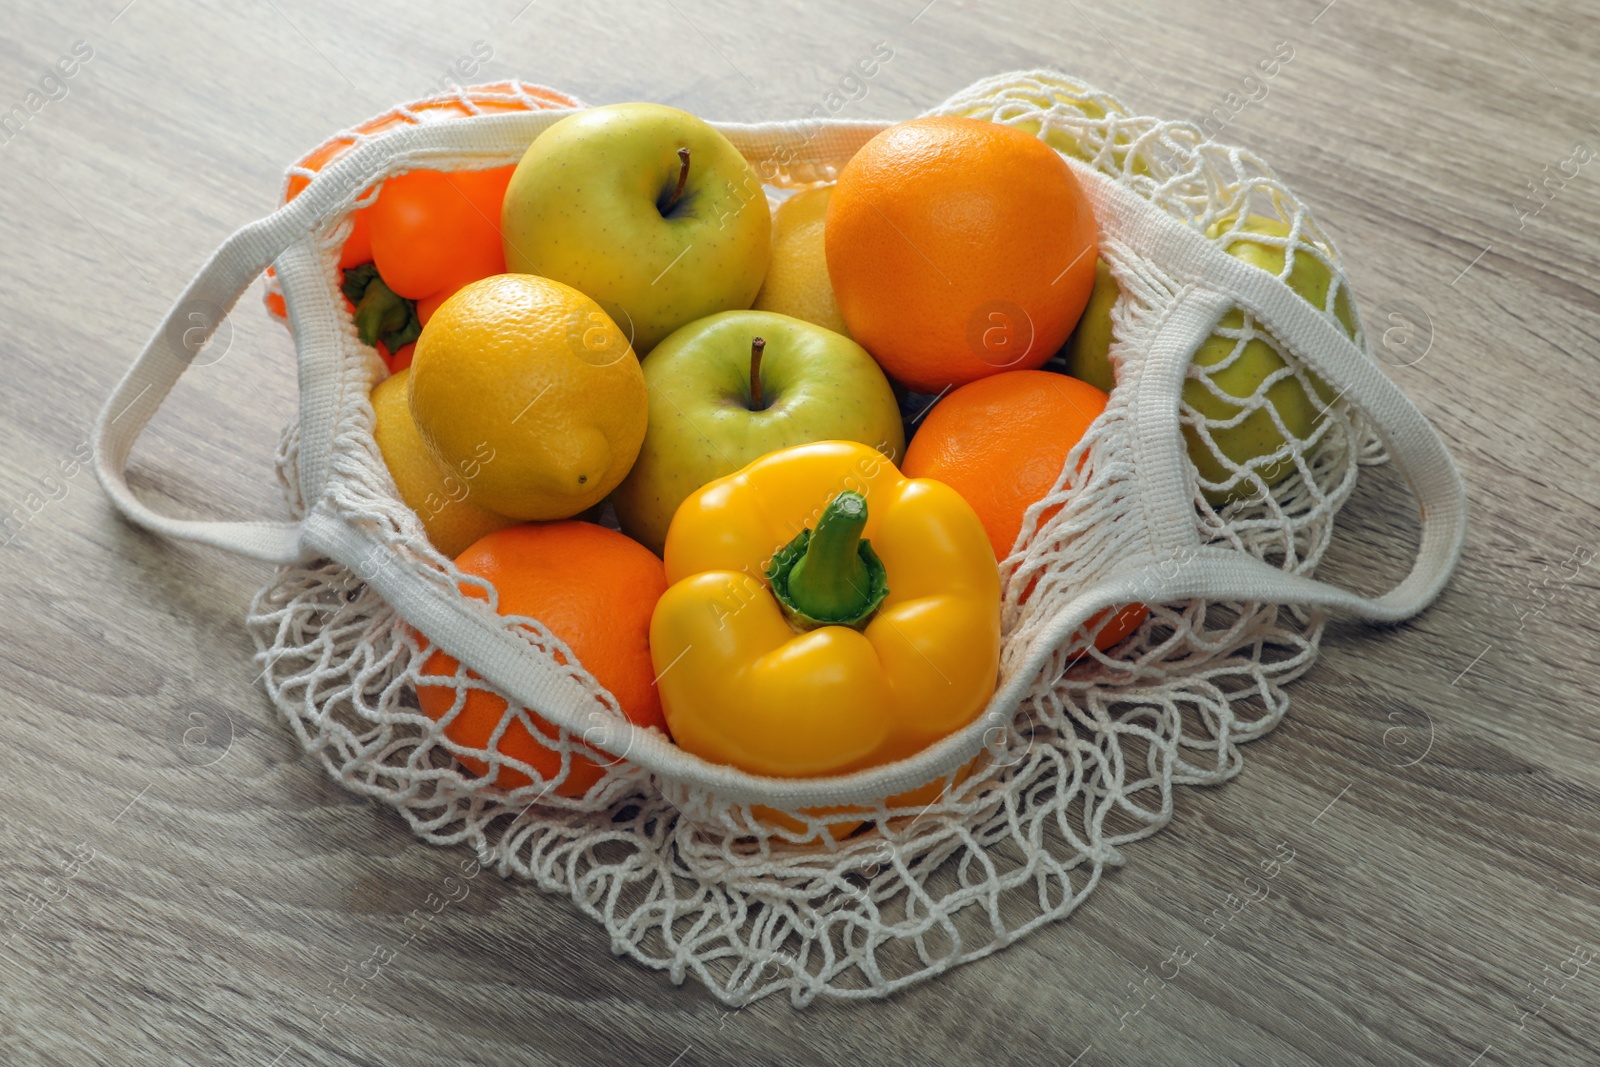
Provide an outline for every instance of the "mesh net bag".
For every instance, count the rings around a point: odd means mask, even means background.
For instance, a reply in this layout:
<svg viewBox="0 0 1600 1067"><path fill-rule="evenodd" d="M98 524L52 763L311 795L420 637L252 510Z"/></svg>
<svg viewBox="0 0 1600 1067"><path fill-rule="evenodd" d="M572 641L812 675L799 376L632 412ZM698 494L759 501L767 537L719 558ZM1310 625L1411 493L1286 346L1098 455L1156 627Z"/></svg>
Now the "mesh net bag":
<svg viewBox="0 0 1600 1067"><path fill-rule="evenodd" d="M1003 645L998 690L971 726L898 763L824 780L769 779L701 761L624 718L615 701L536 618L498 616L494 590L435 551L399 497L374 444L368 391L384 370L338 298L338 255L353 210L390 174L506 165L563 112L544 91L514 83L478 95L471 115L446 123L406 120L348 136L348 150L319 169L292 202L230 238L190 285L108 403L98 429L98 473L119 509L144 527L281 563L248 612L267 694L302 744L344 787L392 806L424 841L467 845L497 871L565 896L608 931L614 951L682 980L690 975L731 1006L783 991L793 1000L878 997L989 953L1076 908L1133 843L1170 821L1175 785L1219 784L1241 770L1240 744L1271 730L1288 708L1287 684L1311 667L1329 613L1388 622L1419 612L1449 579L1465 532L1463 487L1436 433L1369 358L1337 251L1302 203L1251 152L1206 141L1196 125L1132 115L1113 97L1039 70L981 81L933 111L1009 122L1042 138L1066 157L1097 212L1102 254L1121 291L1113 311L1116 389L1003 562ZM194 308L224 312L270 263L299 349L302 405L277 455L293 521L230 523L171 519L147 508L128 491L124 470L132 443L194 354L183 345ZM1362 597L1313 578L1363 465L1392 461L1415 495L1423 521L1419 553L1409 576L1381 597ZM717 124L773 187L826 182L885 122ZM462 749L443 732L463 699L439 722L419 711L415 685L434 646L459 659L454 684L502 694L508 709L485 749ZM1249 215L1283 223L1250 239L1282 255L1278 276L1226 251ZM1146 602L1150 617L1109 653L1093 647L1107 607ZM1279 362L1244 402L1217 384L1230 367L1265 350ZM520 723L561 757L541 769L500 754L498 739ZM1227 437L1251 418L1268 421L1282 445L1242 462ZM1284 284L1308 256L1331 279L1320 307ZM1298 386L1304 410L1287 413L1286 382Z"/></svg>

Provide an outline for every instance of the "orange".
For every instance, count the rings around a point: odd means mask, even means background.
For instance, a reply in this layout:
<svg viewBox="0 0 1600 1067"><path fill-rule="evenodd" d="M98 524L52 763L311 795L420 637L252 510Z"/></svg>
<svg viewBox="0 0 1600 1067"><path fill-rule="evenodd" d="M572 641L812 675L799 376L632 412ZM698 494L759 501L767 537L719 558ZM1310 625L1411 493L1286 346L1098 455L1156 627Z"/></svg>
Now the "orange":
<svg viewBox="0 0 1600 1067"><path fill-rule="evenodd" d="M1033 135L1003 124L961 117L927 117L892 126L867 142L840 172L827 212L824 249L835 295L851 335L871 353L890 376L917 391L933 393L1006 370L1040 367L1065 342L1086 305L1094 282L1097 242L1093 213L1068 165L1057 152Z"/></svg>
<svg viewBox="0 0 1600 1067"><path fill-rule="evenodd" d="M649 623L656 603L668 587L662 561L642 545L613 530L579 520L508 527L483 537L455 560L462 572L488 580L497 591L499 614L535 617L569 647L578 660L616 700L631 723L667 730L656 687L648 643ZM463 707L445 728L446 737L460 746L484 750L507 709L506 700L484 689L467 688ZM529 717L543 738L535 738L519 720L511 720L495 750L528 764L547 780L559 771L562 756L547 744L558 736L555 728L529 711ZM449 684L417 686L422 711L435 720L443 718L455 702L459 688L452 682L459 661L437 649L424 664L421 674L452 676ZM599 762L614 763L613 757L597 753L595 759L574 755L568 776L555 791L564 797L582 796L604 774ZM503 765L491 784L508 790L529 784L529 775ZM462 755L461 762L479 776L489 773L486 760ZM475 586L462 584L463 595L483 597Z"/></svg>
<svg viewBox="0 0 1600 1067"><path fill-rule="evenodd" d="M1108 395L1090 384L1066 376L1039 370L1017 370L994 375L963 386L935 405L910 442L902 469L907 476L935 479L953 487L977 513L990 539L997 560L1009 556L1023 526L1025 511L1051 491L1071 451L1107 405ZM1128 605L1100 632L1095 643L1100 650L1109 649L1134 631L1149 612L1143 605ZM1058 507L1045 510L1040 525L1058 511ZM1087 623L1092 630L1104 617L1104 612Z"/></svg>

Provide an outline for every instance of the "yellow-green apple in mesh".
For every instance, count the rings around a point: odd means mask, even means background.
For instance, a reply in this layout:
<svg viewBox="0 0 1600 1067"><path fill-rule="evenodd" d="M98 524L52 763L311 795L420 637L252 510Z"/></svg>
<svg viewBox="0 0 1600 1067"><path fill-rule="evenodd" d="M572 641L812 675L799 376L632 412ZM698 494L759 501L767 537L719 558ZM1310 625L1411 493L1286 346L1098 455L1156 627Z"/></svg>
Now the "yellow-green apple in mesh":
<svg viewBox="0 0 1600 1067"><path fill-rule="evenodd" d="M771 223L764 192L754 170L727 138L694 115L659 104L633 103L594 108L561 119L535 139L514 171L502 207L502 231L508 271L542 275L572 286L598 301L624 331L641 357L677 327L717 311L748 308L762 285L768 259Z"/></svg>
<svg viewBox="0 0 1600 1067"><path fill-rule="evenodd" d="M998 106L988 105L963 112L969 117L990 118L1007 123L1043 139L1060 153L1088 162L1094 162L1095 150L1083 144L1075 132L1060 122L1046 125L1039 118L1027 115L1013 119L1009 113L1014 107L1030 112L1036 108L1048 111L1059 106L1078 111L1084 118L1097 121L1113 117L1122 118L1128 115L1116 102L1103 97L1113 108L1110 112L1087 85L1061 76L1035 74L1029 78L1040 86L1017 87L1008 91L1004 100ZM1111 153L1118 167L1129 166L1128 158L1134 146L1129 130L1117 130L1111 141ZM1137 175L1148 175L1149 169L1143 158L1133 155L1130 171Z"/></svg>
<svg viewBox="0 0 1600 1067"><path fill-rule="evenodd" d="M1334 392L1310 375L1321 404L1313 400L1297 376L1285 374L1273 381L1258 399L1262 384L1285 369L1286 361L1268 341L1258 335L1243 342L1243 350L1234 356L1246 323L1243 311L1234 307L1219 322L1219 331L1202 343L1191 361L1203 377L1189 376L1182 390L1183 403L1205 420L1209 444L1197 426L1186 422L1183 428L1188 453L1203 480L1215 487L1202 487L1206 499L1215 505L1253 494L1256 484L1248 476L1234 480L1234 467L1251 468L1266 486L1276 485L1296 469L1292 456L1258 463L1283 448L1286 438L1273 419L1274 410L1291 437L1302 442L1314 433ZM1285 277L1290 226L1277 218L1251 215L1240 222L1232 216L1218 221L1207 230L1207 237L1222 241L1227 252L1284 280L1290 288L1320 310L1326 310L1335 275L1303 235ZM1110 314L1118 286L1103 262L1097 266L1096 283L1084 316L1066 348L1070 374L1109 391L1116 379L1108 355L1112 335ZM1340 286L1332 301L1335 318L1352 338L1356 335L1356 321L1347 286ZM1227 424L1249 410L1236 424Z"/></svg>

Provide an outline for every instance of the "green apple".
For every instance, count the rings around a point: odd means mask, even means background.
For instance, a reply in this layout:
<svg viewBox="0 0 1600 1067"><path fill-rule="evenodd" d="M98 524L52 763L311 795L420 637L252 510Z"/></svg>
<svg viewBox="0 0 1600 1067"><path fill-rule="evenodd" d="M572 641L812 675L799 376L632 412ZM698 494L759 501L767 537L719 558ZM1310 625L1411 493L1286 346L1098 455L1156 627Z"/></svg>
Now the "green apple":
<svg viewBox="0 0 1600 1067"><path fill-rule="evenodd" d="M1108 118L1108 111L1093 89L1085 84L1061 75L1033 73L1030 77L1033 88L1007 88L1003 105L998 108L993 100L963 112L968 117L989 119L1018 103L1031 104L1041 110L1059 115L1069 109L1092 121L1102 121ZM1054 121L1046 128L1038 118L1010 117L1004 121L1034 136L1040 136L1059 153L1093 163L1103 148L1098 144L1085 145L1066 122ZM1117 128L1109 139L1111 155L1119 167L1126 164L1133 145L1133 137L1127 128ZM1149 166L1141 156L1134 155L1130 170L1137 175L1149 175ZM1113 110L1109 113L1119 118L1129 115L1117 102L1110 101Z"/></svg>
<svg viewBox="0 0 1600 1067"><path fill-rule="evenodd" d="M680 326L721 310L749 308L761 286L768 261L771 221L764 192L754 170L727 138L694 115L661 104L635 103L599 107L561 119L534 140L516 168L505 195L501 222L507 271L542 275L573 286L598 301L631 339L640 357Z"/></svg>
<svg viewBox="0 0 1600 1067"><path fill-rule="evenodd" d="M1270 404L1292 436L1303 441L1316 429L1322 414L1298 379L1286 376L1266 389L1263 403L1233 426L1209 426L1209 433L1217 449L1229 462L1245 468L1282 447L1285 439L1266 407ZM1108 356L1111 339L1110 309L1116 298L1116 283L1101 263L1088 307L1067 347L1069 373L1104 389L1116 380ZM1287 249L1274 243L1249 240L1251 234L1275 238L1287 238L1291 229L1278 218L1248 215L1235 231L1233 216L1217 221L1206 234L1215 240L1227 235L1227 252L1274 275L1283 275ZM1275 348L1263 339L1253 338L1231 363L1205 375L1219 392L1248 403L1266 379L1287 366ZM1319 309L1325 309L1334 277L1324 262L1302 247L1285 281L1289 287ZM1190 377L1183 386L1183 401L1211 424L1233 420L1248 407L1217 396L1203 381ZM1217 457L1193 426L1183 426L1188 452L1204 482L1225 483L1233 476L1229 466ZM1204 368L1221 365L1233 355L1237 340L1219 332L1207 339L1195 352L1193 365ZM1225 489L1203 489L1205 497L1215 506L1252 494L1254 482L1244 479ZM1347 286L1338 289L1333 313L1352 338L1357 329ZM1256 466L1256 474L1270 487L1296 470L1291 458ZM1218 324L1223 330L1242 330L1244 313L1235 307ZM1334 394L1318 382L1315 388L1325 404Z"/></svg>
<svg viewBox="0 0 1600 1067"><path fill-rule="evenodd" d="M1068 374L1109 393L1114 389L1117 380L1109 358L1112 335L1111 312L1120 290L1104 258L1098 258L1096 265L1095 279L1088 303L1066 347Z"/></svg>
<svg viewBox="0 0 1600 1067"><path fill-rule="evenodd" d="M623 531L660 554L673 515L684 499L712 480L732 473L771 451L820 440L852 440L876 447L897 464L905 452L904 432L896 400L886 377L866 350L849 338L803 320L772 312L728 311L698 319L665 338L642 363L649 394L648 423L644 442L633 468L612 496Z"/></svg>

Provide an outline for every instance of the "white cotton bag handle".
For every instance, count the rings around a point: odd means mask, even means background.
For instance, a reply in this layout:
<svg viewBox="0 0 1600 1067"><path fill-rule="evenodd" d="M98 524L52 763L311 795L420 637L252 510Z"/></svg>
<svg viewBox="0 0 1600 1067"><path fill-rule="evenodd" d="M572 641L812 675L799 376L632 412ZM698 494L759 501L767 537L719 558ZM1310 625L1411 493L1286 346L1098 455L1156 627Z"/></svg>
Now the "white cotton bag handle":
<svg viewBox="0 0 1600 1067"><path fill-rule="evenodd" d="M131 492L125 472L132 446L198 352L239 297L282 250L278 237L283 211L238 230L209 259L167 313L101 410L93 430L95 471L108 496L124 516L152 532L211 545L264 561L287 562L300 558L298 522L186 520L164 515L148 507ZM197 330L203 334L198 345L189 340ZM190 325L196 315L201 324Z"/></svg>
<svg viewBox="0 0 1600 1067"><path fill-rule="evenodd" d="M1459 560L1467 529L1466 493L1462 479L1436 429L1369 356L1278 277L1230 255L1215 242L1092 167L1069 158L1102 223L1118 241L1192 287L1177 300L1146 356L1146 368L1178 367L1175 381L1141 382L1138 431L1141 471L1154 473L1185 454L1177 410L1184 363L1162 358L1164 348L1191 354L1233 306L1243 307L1264 323L1287 350L1366 415L1418 502L1422 535L1413 568L1397 586L1377 598L1361 596L1323 582L1285 572L1246 553L1220 548L1197 551L1200 538L1193 519L1193 488L1189 478L1149 476L1142 486L1153 548L1181 556L1193 587L1192 596L1316 605L1371 621L1394 622L1417 614L1441 594Z"/></svg>
<svg viewBox="0 0 1600 1067"><path fill-rule="evenodd" d="M483 156L486 166L516 158L539 132L571 110L554 110L486 116L476 120L401 128L361 144L316 175L301 194L272 214L237 230L208 259L164 317L102 409L94 429L95 471L108 496L125 517L152 532L222 548L254 558L285 564L305 557L299 522L187 520L161 514L137 499L127 483L126 468L131 448L200 349L253 281L298 242L311 254L313 236L378 177L441 157ZM328 315L319 315L320 322L307 324L323 343L303 346L319 356L300 368L302 417L317 411L331 432L331 403L337 395L338 335ZM304 498L312 502L320 491L321 464L332 441L321 435L304 442L318 479Z"/></svg>

